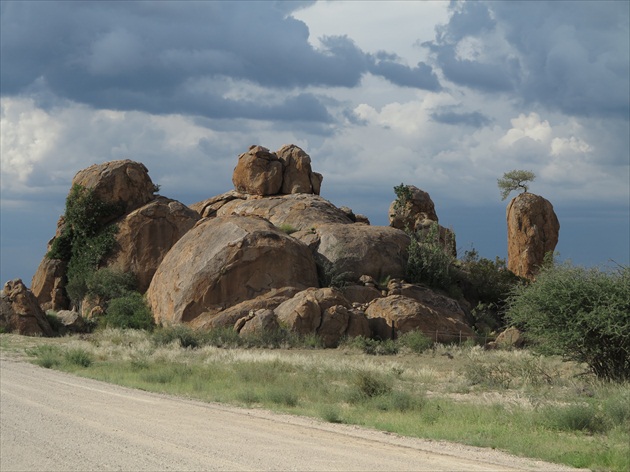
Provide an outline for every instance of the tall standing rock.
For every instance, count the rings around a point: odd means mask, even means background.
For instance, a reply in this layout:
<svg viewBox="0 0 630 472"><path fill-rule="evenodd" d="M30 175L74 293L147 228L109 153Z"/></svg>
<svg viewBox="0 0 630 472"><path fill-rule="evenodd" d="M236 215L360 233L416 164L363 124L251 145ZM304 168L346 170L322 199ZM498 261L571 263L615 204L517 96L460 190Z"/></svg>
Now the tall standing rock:
<svg viewBox="0 0 630 472"><path fill-rule="evenodd" d="M508 237L508 269L518 276L533 279L544 260L546 254L554 251L558 241L560 225L551 203L543 197L531 193L525 192L512 199L507 207L506 213Z"/></svg>
<svg viewBox="0 0 630 472"><path fill-rule="evenodd" d="M284 146L275 153L283 164L283 180L281 193L286 194L304 193L319 195L323 178L320 174L312 172L310 156L304 151L296 145L290 144Z"/></svg>

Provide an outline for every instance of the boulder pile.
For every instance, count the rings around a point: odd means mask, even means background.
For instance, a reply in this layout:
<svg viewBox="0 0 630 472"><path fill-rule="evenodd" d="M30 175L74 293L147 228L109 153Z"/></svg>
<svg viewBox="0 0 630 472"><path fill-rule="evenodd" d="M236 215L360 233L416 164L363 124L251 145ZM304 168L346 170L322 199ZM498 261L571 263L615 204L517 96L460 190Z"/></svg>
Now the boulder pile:
<svg viewBox="0 0 630 472"><path fill-rule="evenodd" d="M410 238L404 230L423 231L439 221L429 194L411 186L412 197L404 206L391 204L389 226L371 226L368 219L346 207L339 208L319 195L323 177L312 170L310 156L296 145L286 145L274 153L261 146L253 146L239 157L231 180L235 189L188 206L156 194L157 189L143 164L127 160L95 165L79 172L72 182L92 190L102 201L115 204L118 210L106 223L117 225L115 249L102 261L100 266L134 274L158 325L187 324L197 329L232 328L242 335L283 328L302 335L317 334L325 346L335 347L343 337L363 336L391 339L411 330L421 330L441 342L475 335L467 322L467 308L457 301L421 286L404 282ZM45 257L33 279L33 293L16 283L5 288L2 301L4 323L25 332L48 334L42 309L68 309L68 299L65 289L67 263ZM28 309L14 306L17 292L32 300ZM452 232L440 227L440 237L454 241ZM59 237L66 222L61 217L55 237ZM86 302L92 313L99 313L99 307ZM73 324L77 321L72 313L63 313Z"/></svg>

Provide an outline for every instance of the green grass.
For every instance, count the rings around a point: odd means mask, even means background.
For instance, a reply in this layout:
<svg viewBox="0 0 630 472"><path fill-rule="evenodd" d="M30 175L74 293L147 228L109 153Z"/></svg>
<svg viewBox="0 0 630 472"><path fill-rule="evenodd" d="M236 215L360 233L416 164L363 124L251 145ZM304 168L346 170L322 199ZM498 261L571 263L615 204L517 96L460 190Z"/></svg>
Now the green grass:
<svg viewBox="0 0 630 472"><path fill-rule="evenodd" d="M145 390L313 417L329 422L362 425L413 437L452 441L477 446L495 448L519 455L596 470L630 470L630 384L603 383L585 372L584 366L554 358L536 356L526 351L484 351L478 347L437 346L420 354L404 348L391 355L366 355L361 344L346 344L336 350L231 348L202 343L184 348L177 337L168 342L156 342L155 335L131 330L103 330L83 339L71 337L51 340L38 339L22 349L38 364L109 382ZM12 349L22 338L3 334L0 343L3 349ZM229 345L226 336L216 344Z"/></svg>

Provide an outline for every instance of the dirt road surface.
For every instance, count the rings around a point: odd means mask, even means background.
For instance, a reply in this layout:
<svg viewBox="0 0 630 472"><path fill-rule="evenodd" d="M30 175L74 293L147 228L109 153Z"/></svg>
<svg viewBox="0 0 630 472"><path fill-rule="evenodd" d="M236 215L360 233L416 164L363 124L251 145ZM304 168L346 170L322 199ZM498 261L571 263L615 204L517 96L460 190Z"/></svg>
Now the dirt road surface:
<svg viewBox="0 0 630 472"><path fill-rule="evenodd" d="M550 471L570 470L560 466L514 457L495 451L444 443L405 438L352 426L331 424L315 420L195 401L129 389L41 368L0 354L0 471L165 471L242 470L313 471Z"/></svg>

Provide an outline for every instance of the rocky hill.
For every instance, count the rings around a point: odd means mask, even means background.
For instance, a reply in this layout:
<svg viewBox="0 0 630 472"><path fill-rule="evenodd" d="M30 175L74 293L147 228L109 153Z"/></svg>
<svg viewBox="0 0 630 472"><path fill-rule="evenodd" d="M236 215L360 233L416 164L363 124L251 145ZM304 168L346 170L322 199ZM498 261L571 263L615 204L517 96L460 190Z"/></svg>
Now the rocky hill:
<svg viewBox="0 0 630 472"><path fill-rule="evenodd" d="M301 334L318 333L327 346L335 346L343 336L394 338L405 332L419 329L442 341L475 335L467 321L467 305L425 287L404 282L410 238L403 228L419 231L439 222L429 195L414 186L405 202L390 207L390 226L372 226L364 215L355 215L350 208L338 207L319 196L323 177L311 169L311 157L296 145L285 145L275 153L261 146L253 146L239 157L233 175L234 190L188 206L155 193L159 189L151 180L145 165L125 159L92 166L79 172L72 181L73 189L84 188L109 210L93 219L101 230L115 226L113 245L98 262L98 267L134 275L138 291L144 294L157 324L168 325L184 323L199 329L231 327L242 333L281 327ZM72 229L63 216L49 245L49 253L42 261L28 291L19 281L11 281L3 293L1 322L5 328L28 334L50 335L42 310L64 310L72 307L68 294L68 264L77 251L66 250L66 258L58 256L61 243ZM96 316L104 310L96 299L74 304L84 318ZM455 251L454 234L439 226L440 238L449 241L449 251ZM20 305L18 299L31 301Z"/></svg>

